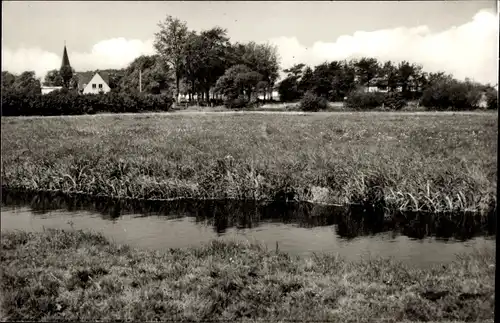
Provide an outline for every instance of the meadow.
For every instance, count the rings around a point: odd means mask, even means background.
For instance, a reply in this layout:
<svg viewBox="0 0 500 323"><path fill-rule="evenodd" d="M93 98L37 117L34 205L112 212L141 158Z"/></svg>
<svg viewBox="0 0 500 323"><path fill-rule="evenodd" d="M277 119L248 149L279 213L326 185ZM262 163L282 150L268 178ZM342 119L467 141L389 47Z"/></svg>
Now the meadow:
<svg viewBox="0 0 500 323"><path fill-rule="evenodd" d="M216 240L201 248L146 251L112 243L99 234L83 231L47 230L39 233L13 232L2 232L1 240L0 319L22 321L171 321L214 321L281 322L286 320L305 321L367 322L415 322L419 321L460 322L493 322L495 262L494 250L486 249L469 256L458 256L454 263L423 270L408 267L392 259L366 258L358 262L348 262L334 255L318 254L306 258L292 257L277 250L267 250L260 245Z"/></svg>
<svg viewBox="0 0 500 323"><path fill-rule="evenodd" d="M191 113L2 118L2 183L3 187L37 190L53 190L138 199L165 199L182 197L206 199L219 198L270 200L296 200L335 204L371 203L379 205L387 210L404 210L438 212L456 212L467 211L487 213L496 209L496 195L498 118L496 113L386 113L370 112L293 114L243 113Z"/></svg>

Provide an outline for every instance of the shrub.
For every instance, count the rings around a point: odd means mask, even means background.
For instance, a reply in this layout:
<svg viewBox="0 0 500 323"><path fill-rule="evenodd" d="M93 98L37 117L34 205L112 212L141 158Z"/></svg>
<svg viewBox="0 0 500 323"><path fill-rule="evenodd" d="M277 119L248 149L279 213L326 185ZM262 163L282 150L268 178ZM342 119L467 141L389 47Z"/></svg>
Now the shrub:
<svg viewBox="0 0 500 323"><path fill-rule="evenodd" d="M311 92L306 92L303 98L301 99L300 104L300 109L303 111L315 111L324 110L328 108L328 102L326 99Z"/></svg>
<svg viewBox="0 0 500 323"><path fill-rule="evenodd" d="M357 110L367 110L374 109L381 106L384 102L386 97L386 93L374 92L365 92L361 87L349 93L345 102L346 107Z"/></svg>
<svg viewBox="0 0 500 323"><path fill-rule="evenodd" d="M476 84L469 82L463 82L452 79L442 79L427 87L423 92L420 102L422 105L428 108L440 110L469 110L478 108L483 91L482 87Z"/></svg>
<svg viewBox="0 0 500 323"><path fill-rule="evenodd" d="M173 101L171 97L164 95L134 94L123 94L110 92L106 94L89 94L81 95L73 91L63 90L58 90L45 95L27 95L23 93L15 91L5 91L2 95L2 116L21 116L38 115L43 116L92 114L102 112L118 113L148 111L167 111L171 108Z"/></svg>

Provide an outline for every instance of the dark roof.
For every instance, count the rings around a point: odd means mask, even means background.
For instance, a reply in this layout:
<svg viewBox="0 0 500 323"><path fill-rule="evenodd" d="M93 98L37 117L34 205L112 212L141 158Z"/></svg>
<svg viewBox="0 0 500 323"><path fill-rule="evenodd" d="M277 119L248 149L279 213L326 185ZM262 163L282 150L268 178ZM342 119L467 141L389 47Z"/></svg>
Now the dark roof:
<svg viewBox="0 0 500 323"><path fill-rule="evenodd" d="M106 83L107 84L109 85L109 73L102 71L98 71L95 73L99 73L102 78Z"/></svg>
<svg viewBox="0 0 500 323"><path fill-rule="evenodd" d="M109 85L109 74L105 72L99 71L88 71L86 72L77 72L76 74L78 78L78 89L81 90L85 87L85 85L89 83L96 73L100 73L99 74L108 85Z"/></svg>

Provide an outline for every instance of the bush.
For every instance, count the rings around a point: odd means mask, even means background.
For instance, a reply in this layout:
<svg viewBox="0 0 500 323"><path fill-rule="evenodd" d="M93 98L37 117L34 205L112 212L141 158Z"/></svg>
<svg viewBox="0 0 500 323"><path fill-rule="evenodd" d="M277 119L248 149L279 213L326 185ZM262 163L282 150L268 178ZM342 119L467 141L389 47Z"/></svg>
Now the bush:
<svg viewBox="0 0 500 323"><path fill-rule="evenodd" d="M424 90L421 98L420 103L427 108L441 110L470 110L479 108L479 104L483 93L483 87L470 82L463 82L452 79L443 79L432 84Z"/></svg>
<svg viewBox="0 0 500 323"><path fill-rule="evenodd" d="M300 102L300 109L303 111L315 111L324 110L328 108L328 102L326 99L311 92L306 92Z"/></svg>
<svg viewBox="0 0 500 323"><path fill-rule="evenodd" d="M171 97L164 95L136 94L123 94L110 92L106 94L89 94L81 95L73 91L63 90L58 90L45 95L27 95L23 93L15 91L5 91L2 95L2 116L21 116L38 115L42 116L71 115L92 114L102 112L119 113L149 111L167 111L171 108L173 101Z"/></svg>
<svg viewBox="0 0 500 323"><path fill-rule="evenodd" d="M381 106L385 102L387 94L378 92L366 92L361 88L353 91L349 93L345 102L346 107L357 110L367 110L374 109Z"/></svg>

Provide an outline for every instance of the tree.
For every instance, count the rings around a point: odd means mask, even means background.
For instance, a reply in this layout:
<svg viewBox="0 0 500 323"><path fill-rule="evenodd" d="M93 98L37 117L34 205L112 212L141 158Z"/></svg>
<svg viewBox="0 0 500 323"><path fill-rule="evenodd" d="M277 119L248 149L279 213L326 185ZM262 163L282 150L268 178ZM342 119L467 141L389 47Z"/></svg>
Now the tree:
<svg viewBox="0 0 500 323"><path fill-rule="evenodd" d="M45 86L63 86L64 82L59 70L55 69L50 71L46 74L43 84Z"/></svg>
<svg viewBox="0 0 500 323"><path fill-rule="evenodd" d="M288 76L279 83L278 88L278 92L280 96L280 100L284 102L289 102L298 100L301 96L301 93L298 86L297 78L293 76Z"/></svg>
<svg viewBox="0 0 500 323"><path fill-rule="evenodd" d="M40 80L35 77L35 71L27 71L18 76L17 76L13 84L13 89L14 89L28 95L35 95L41 93L41 87Z"/></svg>
<svg viewBox="0 0 500 323"><path fill-rule="evenodd" d="M113 83L114 82L118 81L117 87L121 92L135 93L139 92L139 75L141 72L142 87L142 91L151 94L158 94L165 90L169 89L171 82L172 82L171 71L165 61L157 55L148 56L142 55L134 60L124 71L115 71ZM110 84L112 79L110 73Z"/></svg>
<svg viewBox="0 0 500 323"><path fill-rule="evenodd" d="M454 110L464 110L475 109L479 107L479 103L483 95L485 88L485 86L466 80L465 82L454 79L451 75L447 75L443 73L429 73L429 82L422 94L421 100L421 104L429 108L441 110L451 109Z"/></svg>
<svg viewBox="0 0 500 323"><path fill-rule="evenodd" d="M297 64L296 64L289 68L284 70L288 77L293 77L297 79L299 79L302 75L303 71L306 66L305 64L301 63Z"/></svg>
<svg viewBox="0 0 500 323"><path fill-rule="evenodd" d="M306 66L302 74L302 76L299 82L298 87L299 92L304 94L308 91L312 89L314 85L314 74L312 68L308 66Z"/></svg>
<svg viewBox="0 0 500 323"><path fill-rule="evenodd" d="M315 67L313 74L313 92L317 95L333 101L339 100L339 95L343 97L343 95L339 94L339 90L343 81L342 74L342 65L339 61L334 61L329 63L326 62Z"/></svg>
<svg viewBox="0 0 500 323"><path fill-rule="evenodd" d="M257 85L262 79L262 74L252 70L247 65L237 65L230 68L217 80L215 88L216 91L223 94L229 99L235 99L239 96L244 96L249 102L252 98L252 94L254 94Z"/></svg>
<svg viewBox="0 0 500 323"><path fill-rule="evenodd" d="M396 66L390 61L386 61L379 71L379 77L385 80L385 83L390 91L393 92L397 89L399 85L399 81L398 70Z"/></svg>
<svg viewBox="0 0 500 323"><path fill-rule="evenodd" d="M486 105L487 109L498 109L498 91L494 87L488 86L485 92Z"/></svg>
<svg viewBox="0 0 500 323"><path fill-rule="evenodd" d="M278 86L278 90L281 100L287 102L298 100L305 93L300 90L300 81L302 77L304 69L306 65L302 63L296 64L289 68L284 70L285 73L287 73L287 77L281 81Z"/></svg>
<svg viewBox="0 0 500 323"><path fill-rule="evenodd" d="M410 98L413 92L420 90L418 85L418 81L422 74L422 68L420 65L412 64L406 61L404 61L399 64L397 69L398 73L398 80L401 85L403 96L406 98Z"/></svg>
<svg viewBox="0 0 500 323"><path fill-rule="evenodd" d="M230 59L229 58L228 48L230 47L229 39L226 35L226 30L219 27L215 27L210 30L202 31L199 35L192 31L188 36L185 46L185 58L184 65L186 78L191 85L191 93L200 92L208 102L210 98L210 89L215 85L217 81L224 73L229 66Z"/></svg>
<svg viewBox="0 0 500 323"><path fill-rule="evenodd" d="M13 74L7 71L2 71L1 82L2 82L1 87L2 91L9 89L12 89L16 79L16 76Z"/></svg>
<svg viewBox="0 0 500 323"><path fill-rule="evenodd" d="M178 19L171 16L167 16L164 22L159 22L160 31L155 34L154 46L156 50L166 61L172 68L175 74L176 86L176 102L178 102L180 90L180 81L183 74L185 55L185 46L188 35L188 29L186 23L182 22Z"/></svg>
<svg viewBox="0 0 500 323"><path fill-rule="evenodd" d="M374 77L379 74L379 65L377 59L373 58L367 58L365 57L354 63L356 68L356 74L361 85L365 86L369 86Z"/></svg>
<svg viewBox="0 0 500 323"><path fill-rule="evenodd" d="M341 68L339 72L336 77L336 79L333 85L333 88L336 89L336 99L342 101L343 101L346 96L352 91L356 88L356 71L355 67L352 62L342 61Z"/></svg>
<svg viewBox="0 0 500 323"><path fill-rule="evenodd" d="M243 65L252 66L252 69L262 75L262 80L268 83L267 91L271 93L279 74L279 57L277 47L270 44L258 44L254 42L250 42L246 44L236 43L230 50L230 59L233 65Z"/></svg>

